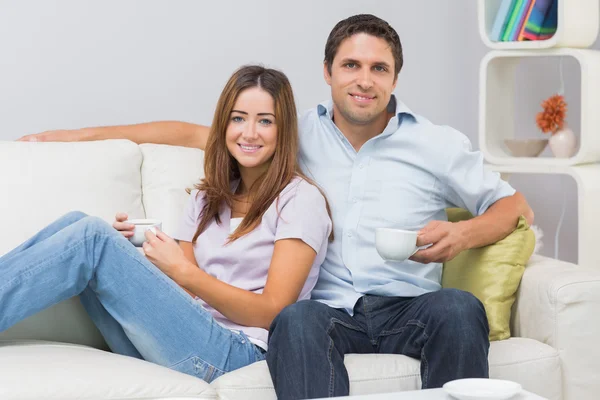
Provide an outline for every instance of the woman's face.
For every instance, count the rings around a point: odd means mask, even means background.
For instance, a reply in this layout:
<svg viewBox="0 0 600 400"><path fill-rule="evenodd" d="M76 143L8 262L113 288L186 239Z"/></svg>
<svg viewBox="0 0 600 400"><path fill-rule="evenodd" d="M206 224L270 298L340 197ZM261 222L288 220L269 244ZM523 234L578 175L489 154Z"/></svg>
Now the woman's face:
<svg viewBox="0 0 600 400"><path fill-rule="evenodd" d="M267 169L274 154L277 142L277 130L274 107L274 101L269 93L258 87L243 90L239 95L232 110L226 132L226 140L228 151L237 161L241 168L254 168Z"/></svg>

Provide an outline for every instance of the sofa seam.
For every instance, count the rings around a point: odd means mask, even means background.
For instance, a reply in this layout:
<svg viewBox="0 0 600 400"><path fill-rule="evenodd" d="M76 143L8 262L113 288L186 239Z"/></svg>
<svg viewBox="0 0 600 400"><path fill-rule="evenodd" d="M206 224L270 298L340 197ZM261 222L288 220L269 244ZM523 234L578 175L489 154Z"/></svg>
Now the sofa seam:
<svg viewBox="0 0 600 400"><path fill-rule="evenodd" d="M498 364L496 364L490 365L490 368L508 366L522 364L528 364L528 363L540 361L552 359L560 359L560 358L559 354L555 354L555 355L537 358L523 361Z"/></svg>

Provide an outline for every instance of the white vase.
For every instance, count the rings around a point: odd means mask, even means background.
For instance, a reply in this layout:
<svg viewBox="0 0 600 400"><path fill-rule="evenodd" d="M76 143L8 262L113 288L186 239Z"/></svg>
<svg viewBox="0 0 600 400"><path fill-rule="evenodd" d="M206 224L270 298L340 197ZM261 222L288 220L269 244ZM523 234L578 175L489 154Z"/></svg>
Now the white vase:
<svg viewBox="0 0 600 400"><path fill-rule="evenodd" d="M551 135L549 139L549 145L554 156L558 158L570 158L575 154L577 146L577 141L575 135L572 130L565 126L563 129L558 131Z"/></svg>

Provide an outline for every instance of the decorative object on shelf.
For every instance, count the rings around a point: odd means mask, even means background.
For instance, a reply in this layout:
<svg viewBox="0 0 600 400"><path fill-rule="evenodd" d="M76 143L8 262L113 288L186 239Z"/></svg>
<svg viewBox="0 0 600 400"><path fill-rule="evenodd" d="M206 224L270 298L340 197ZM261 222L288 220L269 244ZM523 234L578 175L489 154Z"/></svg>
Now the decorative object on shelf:
<svg viewBox="0 0 600 400"><path fill-rule="evenodd" d="M555 157L560 158L569 158L573 156L576 152L577 145L577 141L575 135L572 130L566 127L554 133L553 133L549 140L549 145Z"/></svg>
<svg viewBox="0 0 600 400"><path fill-rule="evenodd" d="M548 143L548 139L505 139L504 142L512 156L517 157L536 157L543 152L546 147Z"/></svg>
<svg viewBox="0 0 600 400"><path fill-rule="evenodd" d="M577 145L575 136L572 130L567 127L565 123L565 119L567 110L567 104L562 95L557 94L550 97L542 102L543 111L539 112L536 117L536 123L543 133L550 133L549 145L556 158L570 158L575 154Z"/></svg>

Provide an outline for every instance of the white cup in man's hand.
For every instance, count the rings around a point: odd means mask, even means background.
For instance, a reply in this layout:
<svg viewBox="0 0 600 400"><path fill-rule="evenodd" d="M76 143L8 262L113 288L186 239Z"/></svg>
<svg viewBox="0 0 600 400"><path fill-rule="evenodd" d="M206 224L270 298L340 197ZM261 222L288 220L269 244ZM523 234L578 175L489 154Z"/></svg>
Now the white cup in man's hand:
<svg viewBox="0 0 600 400"><path fill-rule="evenodd" d="M401 262L406 260L421 248L416 246L417 240L417 232L405 230L389 228L376 228L375 241L376 249L381 257L385 260Z"/></svg>

